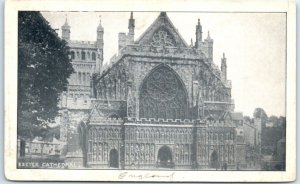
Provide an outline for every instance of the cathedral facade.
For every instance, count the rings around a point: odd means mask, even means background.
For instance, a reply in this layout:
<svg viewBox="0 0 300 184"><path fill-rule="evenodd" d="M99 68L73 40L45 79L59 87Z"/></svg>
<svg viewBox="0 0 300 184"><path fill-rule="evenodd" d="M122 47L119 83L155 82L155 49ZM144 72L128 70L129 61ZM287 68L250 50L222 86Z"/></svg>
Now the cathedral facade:
<svg viewBox="0 0 300 184"><path fill-rule="evenodd" d="M160 168L177 169L203 169L220 168L225 165L229 168L235 168L237 163L236 156L236 126L231 117L234 109L234 105L231 95L231 84L227 77L227 65L224 53L220 70L213 62L213 41L210 37L209 32L205 39L202 38L202 27L199 19L196 25L196 42L188 45L183 39L165 12L161 12L157 18L152 24L138 39L134 39L135 22L132 12L129 20L128 33L119 33L119 53L103 71L96 72L92 77L91 86L91 111L87 120L81 122L78 129L80 136L80 142L83 158L83 166L91 168L148 169Z"/></svg>

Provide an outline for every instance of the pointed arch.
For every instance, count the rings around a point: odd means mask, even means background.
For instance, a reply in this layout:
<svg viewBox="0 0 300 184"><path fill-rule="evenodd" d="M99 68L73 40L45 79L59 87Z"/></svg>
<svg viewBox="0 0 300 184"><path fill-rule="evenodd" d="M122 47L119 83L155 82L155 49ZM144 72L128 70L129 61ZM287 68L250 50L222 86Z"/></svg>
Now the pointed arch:
<svg viewBox="0 0 300 184"><path fill-rule="evenodd" d="M96 60L96 56L95 52L92 52L92 60Z"/></svg>
<svg viewBox="0 0 300 184"><path fill-rule="evenodd" d="M139 94L139 113L140 118L152 118L175 119L185 119L187 116L188 100L187 91L183 82L177 73L171 68L165 64L160 64L150 71L148 75L144 79L140 87Z"/></svg>

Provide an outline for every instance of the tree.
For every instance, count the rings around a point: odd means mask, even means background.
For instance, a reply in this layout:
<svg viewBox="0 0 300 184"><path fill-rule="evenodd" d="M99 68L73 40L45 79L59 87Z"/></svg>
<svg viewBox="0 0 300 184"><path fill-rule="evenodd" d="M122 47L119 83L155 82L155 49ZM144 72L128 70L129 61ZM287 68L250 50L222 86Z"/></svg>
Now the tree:
<svg viewBox="0 0 300 184"><path fill-rule="evenodd" d="M260 108L256 108L254 112L253 117L256 118L267 119L268 117L265 111L263 110L265 109Z"/></svg>
<svg viewBox="0 0 300 184"><path fill-rule="evenodd" d="M256 108L253 114L253 117L256 118L260 118L262 123L262 127L266 127L265 126L268 120L268 117L265 111L263 110L265 109L260 108Z"/></svg>
<svg viewBox="0 0 300 184"><path fill-rule="evenodd" d="M270 121L268 122L272 122L274 127L277 127L279 125L279 121L278 117L277 117L273 115L271 116L270 116L268 120Z"/></svg>
<svg viewBox="0 0 300 184"><path fill-rule="evenodd" d="M284 131L286 128L286 118L282 116L280 116L278 120L279 121L279 125Z"/></svg>
<svg viewBox="0 0 300 184"><path fill-rule="evenodd" d="M244 116L244 121L246 122L250 122L251 124L252 120L249 116Z"/></svg>
<svg viewBox="0 0 300 184"><path fill-rule="evenodd" d="M57 33L52 29L47 21L43 17L40 12L34 11L20 11L18 15L18 106L17 117L18 125L17 129L18 137L23 140L32 139L37 136L45 136L47 132L49 123L54 122L54 118L58 115L58 103L60 98L60 94L65 91L68 83L68 77L74 72L69 55L69 48L66 42L58 37Z"/></svg>

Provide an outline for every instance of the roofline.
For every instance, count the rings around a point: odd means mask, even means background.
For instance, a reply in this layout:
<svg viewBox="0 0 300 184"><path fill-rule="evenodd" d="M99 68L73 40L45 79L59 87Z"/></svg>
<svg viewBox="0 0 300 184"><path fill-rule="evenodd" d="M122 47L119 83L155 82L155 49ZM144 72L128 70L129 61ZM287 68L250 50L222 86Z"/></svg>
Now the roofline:
<svg viewBox="0 0 300 184"><path fill-rule="evenodd" d="M139 43L141 39L145 36L146 33L150 31L150 29L155 23L159 21L160 15L161 17L162 12L161 12L158 17L154 20L152 24L149 26L148 27L143 33L135 42L135 43ZM172 27L173 27L175 32L177 33L179 37L183 42L186 47L189 47L187 43L176 28L171 20L168 16L167 13L165 15L167 19L170 23Z"/></svg>

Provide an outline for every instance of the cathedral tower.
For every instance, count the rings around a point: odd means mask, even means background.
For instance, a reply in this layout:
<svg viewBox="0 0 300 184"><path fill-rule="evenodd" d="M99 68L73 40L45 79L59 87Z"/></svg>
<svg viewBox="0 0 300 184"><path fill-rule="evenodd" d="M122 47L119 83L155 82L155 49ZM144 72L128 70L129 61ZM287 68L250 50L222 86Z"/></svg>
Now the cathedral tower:
<svg viewBox="0 0 300 184"><path fill-rule="evenodd" d="M62 29L62 39L63 39L67 41L71 40L70 39L70 26L68 24L67 19L66 17L65 24L61 27Z"/></svg>

